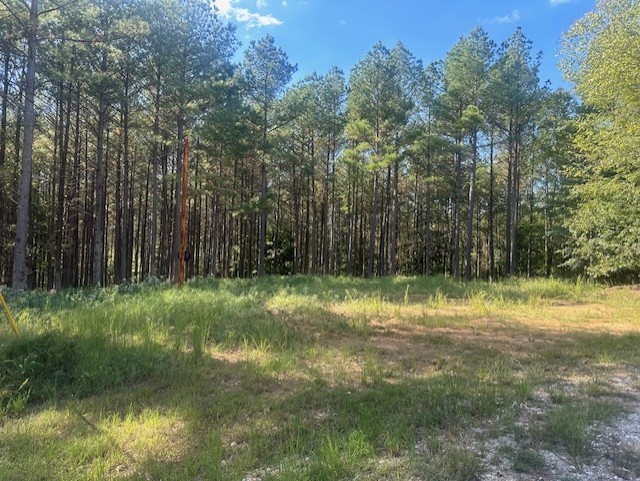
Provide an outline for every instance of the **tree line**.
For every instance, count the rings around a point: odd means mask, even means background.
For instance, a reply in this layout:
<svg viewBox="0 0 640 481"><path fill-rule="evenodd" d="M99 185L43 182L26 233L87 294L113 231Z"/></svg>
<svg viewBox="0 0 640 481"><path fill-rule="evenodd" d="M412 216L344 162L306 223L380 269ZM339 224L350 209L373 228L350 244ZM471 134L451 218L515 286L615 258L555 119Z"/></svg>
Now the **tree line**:
<svg viewBox="0 0 640 481"><path fill-rule="evenodd" d="M591 179L584 178L588 149L576 142L591 111L564 90L553 90L539 80L540 56L520 29L498 46L481 27L460 38L443 59L425 65L402 45L375 44L347 75L337 68L290 83L297 68L270 35L248 43L240 63L233 60L240 45L233 26L222 21L208 2L197 0L104 0L85 2L3 0L0 4L2 98L0 130L0 282L19 287L57 288L177 278L180 252L181 182L185 136L190 141L187 222L187 276L245 277L268 274L344 274L362 276L442 273L466 280L516 275L559 275L571 268L583 273L616 273L617 269L594 271L590 252L578 241L587 229L573 223ZM581 32L568 33L567 42L577 41Z"/></svg>

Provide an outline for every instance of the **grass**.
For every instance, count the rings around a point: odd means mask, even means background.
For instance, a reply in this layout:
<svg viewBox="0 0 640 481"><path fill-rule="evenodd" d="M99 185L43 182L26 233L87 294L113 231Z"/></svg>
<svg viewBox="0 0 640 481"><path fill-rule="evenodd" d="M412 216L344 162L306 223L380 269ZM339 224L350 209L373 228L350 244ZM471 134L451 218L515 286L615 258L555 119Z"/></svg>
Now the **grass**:
<svg viewBox="0 0 640 481"><path fill-rule="evenodd" d="M559 447L569 455L575 467L579 470L592 453L593 433L590 428L597 422L605 422L611 419L614 415L619 414L619 409L617 405L600 401L589 400L588 402L572 402L556 407L550 411L548 418L540 428L539 437L553 447Z"/></svg>
<svg viewBox="0 0 640 481"><path fill-rule="evenodd" d="M263 480L423 479L449 481L473 481L488 467L483 446L492 438L512 433L518 445L502 454L515 472L537 472L546 469L540 450L553 450L580 468L598 457L589 447L598 425L621 413L625 398L611 384L613 378L633 377L640 358L640 293L631 289L608 289L581 281L529 280L464 284L438 277L423 278L403 277L367 280L350 278L305 276L243 280L194 280L180 291L164 284L131 285L99 290L67 290L50 295L40 292L4 293L24 335L16 340L6 323L0 324L0 480L173 479L240 480L250 475ZM545 414L520 426L525 405L544 410Z"/></svg>
<svg viewBox="0 0 640 481"><path fill-rule="evenodd" d="M520 447L517 449L509 449L505 451L510 462L513 470L518 473L529 473L538 471L545 467L546 463L544 456L535 450L527 447Z"/></svg>

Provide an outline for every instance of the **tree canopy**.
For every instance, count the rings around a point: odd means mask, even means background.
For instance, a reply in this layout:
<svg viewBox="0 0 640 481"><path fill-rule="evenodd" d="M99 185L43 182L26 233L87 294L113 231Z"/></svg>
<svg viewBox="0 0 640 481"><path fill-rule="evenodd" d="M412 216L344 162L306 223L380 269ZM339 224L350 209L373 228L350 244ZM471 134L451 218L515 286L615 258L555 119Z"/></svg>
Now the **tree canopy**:
<svg viewBox="0 0 640 481"><path fill-rule="evenodd" d="M565 36L563 69L567 78L575 83L577 92L585 103L578 118L575 142L581 157L571 171L578 182L571 189L577 205L568 223L572 238L568 245L569 261L571 265L584 268L590 275L612 279L634 277L640 272L640 128L640 60L637 54L640 49L640 3L630 0L609 0L598 2L595 10L572 26Z"/></svg>
<svg viewBox="0 0 640 481"><path fill-rule="evenodd" d="M180 253L180 218L187 217L187 276L245 277L267 274L345 274L370 276L441 273L466 280L514 275L569 275L578 273L617 280L640 273L640 221L638 146L640 6L631 0L604 0L566 33L563 69L579 97L539 83L540 58L520 27L499 46L480 26L460 38L443 59L419 59L401 43L389 47L378 41L347 74L336 68L308 75L291 85L297 68L272 35L250 42L237 63L239 43L234 26L221 20L209 2L180 0L73 2L0 2L0 68L2 88L0 124L0 284L48 288L176 278ZM191 138L187 211L181 210L181 175L184 137Z"/></svg>

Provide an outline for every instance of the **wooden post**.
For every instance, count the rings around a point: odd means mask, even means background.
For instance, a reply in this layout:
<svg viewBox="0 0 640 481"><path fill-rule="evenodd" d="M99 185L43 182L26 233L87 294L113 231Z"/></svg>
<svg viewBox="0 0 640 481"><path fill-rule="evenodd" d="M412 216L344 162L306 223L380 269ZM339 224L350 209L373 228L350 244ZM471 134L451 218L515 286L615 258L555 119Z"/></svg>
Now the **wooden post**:
<svg viewBox="0 0 640 481"><path fill-rule="evenodd" d="M9 309L1 292L0 293L0 304L2 304L2 306L5 312L11 326L16 336L20 336L19 330L15 321Z"/></svg>
<svg viewBox="0 0 640 481"><path fill-rule="evenodd" d="M187 199L187 178L188 156L189 141L187 136L185 135L183 147L184 150L183 159L181 201L180 248L179 259L179 266L178 285L180 288L184 284L185 278L185 263L186 241L186 221Z"/></svg>

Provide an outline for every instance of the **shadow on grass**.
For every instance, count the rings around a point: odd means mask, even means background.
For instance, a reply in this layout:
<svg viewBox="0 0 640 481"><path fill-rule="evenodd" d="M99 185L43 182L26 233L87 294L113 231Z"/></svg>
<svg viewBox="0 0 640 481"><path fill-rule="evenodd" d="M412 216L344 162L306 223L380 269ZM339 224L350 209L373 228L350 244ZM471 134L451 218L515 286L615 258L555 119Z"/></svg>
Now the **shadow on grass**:
<svg viewBox="0 0 640 481"><path fill-rule="evenodd" d="M76 353L66 357L57 368L71 373L64 383L46 391L38 404L22 413L21 419L7 418L0 444L0 452L9 463L0 463L0 478L5 480L56 479L105 479L117 474L124 479L239 479L249 470L278 466L285 461L303 479L338 479L352 475L377 454L396 456L410 450L420 432L452 427L490 416L509 403L492 385L444 372L427 379L407 379L390 383L383 379L364 385L334 385L324 380L291 379L267 372L251 360L221 361L206 355L199 356L156 345L151 356L120 346L101 346L102 350L111 354L98 365L94 364L95 339L76 337L71 348L57 337L44 336L22 341L21 346L45 345L44 351L57 351L58 342ZM5 429L13 423L27 422L41 422L32 428ZM33 382L52 383L48 376L35 377ZM102 369L87 377L86 366ZM44 354L37 358L41 364L53 358ZM49 461L33 463L37 455ZM149 436L146 444L135 439Z"/></svg>
<svg viewBox="0 0 640 481"><path fill-rule="evenodd" d="M379 379L368 384L337 385L321 380L290 379L263 370L253 361L224 362L205 355L198 358L156 345L154 361L131 348L131 352L113 347L111 364L122 368L121 382L115 385L97 387L82 401L69 394L87 387L73 382L64 389L59 389L35 411L24 413L37 416L40 409L57 412L49 422L55 427L31 431L20 429L3 433L0 450L10 463L0 470L3 479L89 479L88 470L97 480L117 475L123 479L240 479L250 471L271 468L271 479L282 479L287 469L302 479L337 479L356 475L376 455L393 457L411 452L418 438L428 433L462 429L493 418L523 400L518 385L522 373L490 371L490 380L479 366L457 366L451 370L434 371L428 378ZM159 451L152 445L136 445L126 436L116 435L120 425L130 423L132 431L128 436L134 439L147 431L145 413L173 418L167 425L155 422L171 439L161 435L155 441L165 446ZM489 351L473 343L455 345L455 355L462 360L487 359ZM589 349L601 344L608 349L617 345L609 335L586 335L580 338ZM586 352L579 349L556 362L570 364L578 361ZM624 352L638 341L638 336L618 337ZM75 339L77 346L91 347L90 340ZM38 456L50 459L48 463L35 460ZM417 342L428 345L428 335ZM331 458L331 445L338 454ZM81 350L80 357L90 355Z"/></svg>
<svg viewBox="0 0 640 481"><path fill-rule="evenodd" d="M414 278L367 283L359 279L322 279L302 277L276 283L261 280L232 283L221 281L193 282L181 295L163 287L125 296L116 302L100 301L100 307L71 308L54 303L44 310L58 316L80 311L71 328L60 319L61 337L49 338L45 328L34 329L19 352L31 353L36 345L52 346L49 353L36 361L27 373L33 382L54 383L43 391L37 406L5 421L0 442L0 480L107 479L240 480L250 471L261 470L263 480L317 480L348 479L370 469L375 456L392 458L412 453L417 440L432 433L459 431L513 410L530 395L537 383L563 379L562 369L607 369L639 361L637 349L640 336L585 333L566 335L520 325L516 333L525 343L487 345L485 337L470 335L471 329L449 330L427 324L422 331L386 332L334 312L312 301L273 308L271 301L283 290L301 298L344 299L344 290L354 289L352 295L375 296L381 291L398 302L428 283ZM344 350L360 364L369 362L369 373L357 382L332 380L321 373L307 376L305 365L315 361L306 354L309 348ZM394 355L417 359L416 374L395 362ZM276 368L264 368L267 363L289 356L289 363ZM2 347L22 345L2 339ZM457 317L453 316L442 322L449 327ZM212 349L224 355L211 357Z"/></svg>
<svg viewBox="0 0 640 481"><path fill-rule="evenodd" d="M473 368L456 365L420 378L408 376L399 380L382 379L365 384L336 385L320 380L291 381L278 376L267 375L251 363L221 364L205 360L200 369L217 372L205 382L198 376L184 386L191 394L174 406L188 422L186 428L189 445L181 459L164 461L152 456L141 462L140 472L128 479L142 479L146 476L174 479L241 479L250 472L261 473L262 479L347 479L371 470L370 462L377 457L392 458L411 455L417 442L431 435L463 431L513 411L530 396L538 379L529 379L526 369L515 372L500 371L500 360L495 360ZM487 359L487 352L475 345L460 346L469 358ZM581 354L570 355L570 362L577 362ZM594 344L599 344L599 335L589 339ZM338 454L332 458L330 451L333 446ZM561 374L554 375L552 379L561 380ZM405 465L409 476L413 467ZM623 336L623 343L632 340Z"/></svg>

